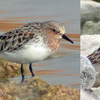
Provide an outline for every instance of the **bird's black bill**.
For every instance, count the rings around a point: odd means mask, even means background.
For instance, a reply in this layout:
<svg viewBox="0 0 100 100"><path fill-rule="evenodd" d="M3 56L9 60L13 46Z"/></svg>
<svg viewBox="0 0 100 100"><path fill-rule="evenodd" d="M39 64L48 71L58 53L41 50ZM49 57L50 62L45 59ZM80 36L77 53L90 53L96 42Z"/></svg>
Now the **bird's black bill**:
<svg viewBox="0 0 100 100"><path fill-rule="evenodd" d="M64 34L63 33L62 38L72 43L75 43L70 39Z"/></svg>

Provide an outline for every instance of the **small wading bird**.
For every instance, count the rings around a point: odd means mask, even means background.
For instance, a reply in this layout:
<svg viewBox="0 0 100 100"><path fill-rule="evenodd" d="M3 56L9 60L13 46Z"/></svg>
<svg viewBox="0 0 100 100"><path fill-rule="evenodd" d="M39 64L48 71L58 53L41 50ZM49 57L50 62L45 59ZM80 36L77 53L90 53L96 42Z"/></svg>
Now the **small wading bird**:
<svg viewBox="0 0 100 100"><path fill-rule="evenodd" d="M24 79L24 75L23 64L29 64L29 68L33 78L34 74L32 70L32 63L42 60L46 59L49 56L58 48L60 41L62 38L72 43L74 42L68 38L64 33L65 33L65 29L63 25L62 24L55 21L47 21L45 22L35 22L26 24L23 26L15 29L4 34L0 36L0 57L11 62L21 63L21 66L22 82Z"/></svg>

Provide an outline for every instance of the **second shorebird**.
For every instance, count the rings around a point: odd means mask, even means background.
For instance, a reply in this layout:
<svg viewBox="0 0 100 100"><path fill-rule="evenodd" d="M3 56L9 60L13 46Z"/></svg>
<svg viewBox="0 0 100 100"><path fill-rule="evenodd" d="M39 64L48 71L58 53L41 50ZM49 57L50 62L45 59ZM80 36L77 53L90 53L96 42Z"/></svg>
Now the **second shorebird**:
<svg viewBox="0 0 100 100"><path fill-rule="evenodd" d="M11 62L13 62L20 63L21 65L22 81L24 80L24 75L23 64L29 64L29 68L32 74L32 78L34 75L34 74L32 70L32 63L42 60L46 59L49 56L58 48L60 41L62 38L72 43L74 42L68 38L64 33L65 33L65 29L63 25L61 23L54 21L47 21L45 22L37 22L25 24L24 26L17 28L4 34L0 36L0 57Z"/></svg>

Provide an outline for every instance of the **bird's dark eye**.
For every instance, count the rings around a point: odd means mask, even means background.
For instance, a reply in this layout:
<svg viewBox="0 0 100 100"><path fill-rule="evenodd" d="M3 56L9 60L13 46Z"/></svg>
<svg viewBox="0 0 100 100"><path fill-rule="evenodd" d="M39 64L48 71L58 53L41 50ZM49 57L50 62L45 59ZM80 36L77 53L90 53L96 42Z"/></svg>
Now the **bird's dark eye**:
<svg viewBox="0 0 100 100"><path fill-rule="evenodd" d="M54 29L51 30L54 32L56 32L56 30Z"/></svg>

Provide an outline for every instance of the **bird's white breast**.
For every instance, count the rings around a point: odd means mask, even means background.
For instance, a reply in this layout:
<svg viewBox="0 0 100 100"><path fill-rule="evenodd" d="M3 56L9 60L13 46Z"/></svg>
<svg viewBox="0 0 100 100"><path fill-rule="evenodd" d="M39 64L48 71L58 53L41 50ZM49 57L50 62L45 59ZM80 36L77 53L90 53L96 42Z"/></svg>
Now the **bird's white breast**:
<svg viewBox="0 0 100 100"><path fill-rule="evenodd" d="M39 43L41 42L37 43L32 42L25 44L22 49L17 50L12 52L6 52L0 53L0 57L11 62L22 63L33 63L38 61L43 60L48 57L51 53L50 49L44 44L42 43L44 42Z"/></svg>

